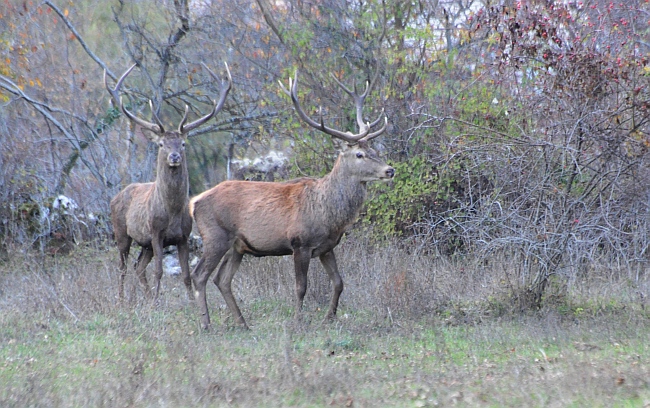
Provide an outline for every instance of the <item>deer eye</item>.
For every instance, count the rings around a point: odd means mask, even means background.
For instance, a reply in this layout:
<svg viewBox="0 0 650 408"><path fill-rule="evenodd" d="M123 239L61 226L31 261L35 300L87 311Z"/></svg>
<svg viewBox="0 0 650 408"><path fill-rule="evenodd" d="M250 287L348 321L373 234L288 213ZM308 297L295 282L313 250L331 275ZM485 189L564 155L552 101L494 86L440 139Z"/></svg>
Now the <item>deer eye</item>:
<svg viewBox="0 0 650 408"><path fill-rule="evenodd" d="M357 152L356 155L357 158L363 158L364 156L363 152Z"/></svg>
<svg viewBox="0 0 650 408"><path fill-rule="evenodd" d="M181 143L181 147L184 148L185 148L186 143L184 141Z"/></svg>
<svg viewBox="0 0 650 408"><path fill-rule="evenodd" d="M159 147L163 148L162 147L164 146L164 142L162 141L161 141L158 143Z"/></svg>

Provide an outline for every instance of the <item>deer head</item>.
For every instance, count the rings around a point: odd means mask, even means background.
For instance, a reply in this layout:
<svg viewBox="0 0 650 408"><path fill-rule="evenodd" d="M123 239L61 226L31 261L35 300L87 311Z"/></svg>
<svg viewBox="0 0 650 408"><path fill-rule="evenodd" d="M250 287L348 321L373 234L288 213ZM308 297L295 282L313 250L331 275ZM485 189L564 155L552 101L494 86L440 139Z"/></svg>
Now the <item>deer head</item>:
<svg viewBox="0 0 650 408"><path fill-rule="evenodd" d="M228 76L227 80L221 82L221 88L219 101L213 100L213 109L207 114L190 123L187 123L189 108L186 104L184 115L180 122L177 131L166 131L162 123L156 114L151 100L149 100L150 107L155 124L138 117L129 111L124 105L119 90L126 78L137 64L133 64L117 81L114 90L108 86L106 69L104 72L104 83L106 88L111 96L111 103L116 105L131 121L149 132L145 132L145 136L158 145L159 149L159 164L162 157L169 167L179 167L184 161L184 155L185 143L189 132L197 128L208 121L217 113L222 109L226 98L232 86L232 78L227 63L226 68ZM203 65L215 80L220 80L204 63Z"/></svg>
<svg viewBox="0 0 650 408"><path fill-rule="evenodd" d="M355 134L349 131L345 132L328 127L324 123L322 112L320 108L320 120L316 121L309 117L300 105L297 93L297 70L293 79L289 79L289 91L280 83L281 87L285 93L291 97L296 112L303 121L312 127L322 132L344 141L347 143L347 148L341 153L339 165L343 166L354 167L354 170L348 168L345 174L358 176L362 181L387 180L394 176L394 169L383 162L369 145L369 141L384 133L387 127L387 119L383 110L377 119L372 122L363 122L363 105L378 75L376 74L371 83L367 82L363 93L359 94L355 83L353 91L340 82L337 78L331 75L340 87L354 100L356 111L356 120L360 131ZM370 131L382 122L383 117L383 126L375 131Z"/></svg>

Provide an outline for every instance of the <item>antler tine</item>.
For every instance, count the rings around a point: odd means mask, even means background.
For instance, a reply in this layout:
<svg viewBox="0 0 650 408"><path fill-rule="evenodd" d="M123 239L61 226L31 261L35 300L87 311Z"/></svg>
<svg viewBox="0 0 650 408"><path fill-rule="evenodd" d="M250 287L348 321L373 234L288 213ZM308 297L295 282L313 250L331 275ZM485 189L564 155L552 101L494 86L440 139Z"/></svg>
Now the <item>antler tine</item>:
<svg viewBox="0 0 650 408"><path fill-rule="evenodd" d="M385 112L383 108L382 108L381 112L377 119L371 123L370 123L367 125L371 128L376 126L381 121L382 117L385 117Z"/></svg>
<svg viewBox="0 0 650 408"><path fill-rule="evenodd" d="M334 74L330 72L330 75L345 92L349 95L354 98L357 96L356 89L356 83L355 85L355 89L354 91L350 90L347 86L338 80Z"/></svg>
<svg viewBox="0 0 650 408"><path fill-rule="evenodd" d="M227 84L224 84L224 82L222 79L222 83L219 103L215 109L216 113L220 111L223 107L227 96L231 89L233 80L227 62L224 61L224 63L228 77Z"/></svg>
<svg viewBox="0 0 650 408"><path fill-rule="evenodd" d="M115 89L111 89L108 85L107 80L107 71L105 68L104 71L103 80L106 88L112 98L112 102L114 101L118 106L121 110L120 97L118 91L126 77L133 70L137 64L133 64L118 80L116 83Z"/></svg>
<svg viewBox="0 0 650 408"><path fill-rule="evenodd" d="M118 108L132 121L144 128L153 132L153 133L160 134L164 133L164 129L160 121L154 112L151 100L150 99L150 104L152 112L157 124L152 123L139 118L126 109L123 104L122 98L119 94L119 90L122 84L130 72L134 69L137 64L133 64L118 80L114 89L109 88L106 77L107 77L106 69L104 71L104 83L106 88L111 96L113 101L118 104Z"/></svg>
<svg viewBox="0 0 650 408"><path fill-rule="evenodd" d="M180 133L184 133L184 126L187 120L187 118L189 110L189 106L186 104L185 106L184 115L179 124L178 128L178 132Z"/></svg>
<svg viewBox="0 0 650 408"><path fill-rule="evenodd" d="M385 131L387 127L388 121L387 117L383 108L378 118L373 122L368 124L368 130L378 125L383 115L384 118L384 125L378 130L374 132L367 135L364 140L368 141L380 135ZM379 65L377 65L373 79L370 82L366 81L366 87L364 93L364 99L368 93L373 87L379 76Z"/></svg>
<svg viewBox="0 0 650 408"><path fill-rule="evenodd" d="M356 118L360 131L366 130L366 123L363 122L363 117L362 110L366 95L367 95L368 88L367 83L364 93L360 95L357 92L356 81L354 84L354 92L347 87L341 82L330 72L330 75L337 83L354 101L356 109Z"/></svg>
<svg viewBox="0 0 650 408"><path fill-rule="evenodd" d="M185 104L185 110L184 115L180 123L178 128L178 132L182 134L187 134L187 133L203 124L212 118L216 114L217 110L217 101L213 99L213 107L209 113L186 125L189 106Z"/></svg>
<svg viewBox="0 0 650 408"><path fill-rule="evenodd" d="M378 124L381 119L382 115L384 118L384 125L378 130L372 133L367 134L367 136L363 138L364 141L368 141L373 139L385 132L387 128L388 120L385 114L382 109L382 113L378 119L374 122L370 124L368 124L368 129L369 129L373 127L377 124Z"/></svg>
<svg viewBox="0 0 650 408"><path fill-rule="evenodd" d="M108 86L107 79L107 72L105 68L103 75L103 81L105 86L111 97L110 100L111 105L115 106L117 104L119 110L120 99L118 95L116 95L114 91Z"/></svg>
<svg viewBox="0 0 650 408"><path fill-rule="evenodd" d="M223 107L227 96L232 87L232 82L233 82L231 74L227 62L224 62L228 77L226 81L221 80L221 88L219 101L215 109L215 114L219 112ZM219 80L219 78L205 63L201 63L215 80Z"/></svg>
<svg viewBox="0 0 650 408"><path fill-rule="evenodd" d="M354 85L354 91L352 91L340 81L331 72L330 75L337 83L354 101L356 109L356 118L360 131L367 131L379 123L381 116L376 120L370 124L363 121L363 107L366 98L372 88L378 77L379 70L377 69L373 78L372 81L366 81L364 92L358 95L356 81Z"/></svg>
<svg viewBox="0 0 650 408"><path fill-rule="evenodd" d="M154 120L156 124L161 130L162 133L164 133L164 127L161 120L160 119L156 113L156 112L153 105L153 102L150 98L149 103L150 109Z"/></svg>
<svg viewBox="0 0 650 408"><path fill-rule="evenodd" d="M186 105L185 115L179 126L179 133L185 134L205 123L218 113L223 108L227 96L232 86L232 77L226 62L226 68L228 76L228 80L226 81L221 80L221 89L219 101L213 100L213 109L208 114L186 125L185 124L188 111L188 107ZM218 76L204 63L201 63L215 80L220 80Z"/></svg>
<svg viewBox="0 0 650 408"><path fill-rule="evenodd" d="M282 82L283 81L278 80L278 83L282 91L287 95L291 97L291 92L285 88L285 87ZM292 81L290 76L289 78L289 85L290 89L292 85ZM296 73L297 75L297 72Z"/></svg>
<svg viewBox="0 0 650 408"><path fill-rule="evenodd" d="M368 135L370 128L366 129L360 133L355 135L350 132L343 132L325 126L322 114L322 109L321 107L320 119L320 123L316 122L307 115L302 108L298 99L297 90L297 80L298 72L296 71L293 81L289 78L289 84L290 92L280 83L281 89L291 97L294 107L299 117L310 126L327 134L345 141L350 144L355 144L364 137Z"/></svg>

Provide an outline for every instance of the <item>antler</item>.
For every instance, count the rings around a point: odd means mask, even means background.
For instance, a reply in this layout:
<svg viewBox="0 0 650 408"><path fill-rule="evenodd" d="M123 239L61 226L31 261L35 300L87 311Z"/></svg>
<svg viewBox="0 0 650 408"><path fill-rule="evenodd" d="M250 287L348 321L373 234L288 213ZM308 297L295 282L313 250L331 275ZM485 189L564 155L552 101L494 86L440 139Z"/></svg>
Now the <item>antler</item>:
<svg viewBox="0 0 650 408"><path fill-rule="evenodd" d="M134 69L137 64L133 64L118 80L114 89L108 87L106 70L104 70L104 82L105 86L112 98L113 103L117 104L119 109L130 119L142 127L151 131L157 134L164 134L164 129L162 123L154 111L152 100L149 101L153 117L156 123L152 123L139 118L127 110L123 105L122 98L119 94L119 90L127 75ZM226 68L228 76L227 81L221 81L222 83L219 101L213 100L214 106L210 113L192 122L186 124L189 107L185 105L185 112L178 128L179 133L185 134L205 123L209 120L222 109L226 98L232 86L232 77L226 62ZM203 65L215 79L219 78L204 64Z"/></svg>
<svg viewBox="0 0 650 408"><path fill-rule="evenodd" d="M119 89L127 76L134 69L137 64L133 64L118 80L116 84L115 89L111 89L108 85L107 80L107 74L105 69L104 72L104 82L105 86L112 98L113 103L117 104L119 109L131 120L142 127L153 132L154 133L159 135L164 133L164 128L160 120L155 113L153 109L153 105L151 100L149 101L154 119L157 123L155 124L139 118L127 110L123 105L122 98L119 94Z"/></svg>
<svg viewBox="0 0 650 408"><path fill-rule="evenodd" d="M316 122L307 115L301 107L297 95L297 78L298 72L296 71L294 78L289 80L290 91L288 91L280 81L280 85L283 91L290 96L297 113L301 119L311 126L325 133L345 141L350 144L356 144L363 140L364 141L370 140L380 135L386 130L387 124L387 119L383 110L378 119L371 123L363 123L363 104L378 75L378 71L371 83L366 85L365 91L360 95L357 93L356 84L354 92L349 89L335 78L336 82L352 97L355 103L356 109L357 122L359 126L359 133L355 134L348 131L344 132L325 126L322 115L322 107L320 110L320 123ZM377 125L380 121L382 116L384 116L384 126L380 129L370 134L371 128Z"/></svg>
<svg viewBox="0 0 650 408"><path fill-rule="evenodd" d="M188 107L186 106L185 114L179 126L179 132L184 134L198 127L209 120L223 108L227 96L232 86L232 77L227 64L225 63L228 79L226 80L221 80L221 88L219 101L213 100L214 108L211 112L195 121L185 125L187 118ZM218 76L205 64L201 63L215 80L219 80Z"/></svg>
<svg viewBox="0 0 650 408"><path fill-rule="evenodd" d="M342 83L331 73L329 74L345 92L352 97L355 103L356 109L357 122L360 128L363 129L367 126L373 127L378 124L383 114L383 110L379 117L373 122L369 124L363 122L363 114L362 112L365 99L372 88L377 78L378 78L379 71L378 68L371 82L366 82L364 91L360 96L357 91L356 81L354 84L354 91L352 91ZM370 135L367 140L377 136ZM385 130L382 128L380 134Z"/></svg>

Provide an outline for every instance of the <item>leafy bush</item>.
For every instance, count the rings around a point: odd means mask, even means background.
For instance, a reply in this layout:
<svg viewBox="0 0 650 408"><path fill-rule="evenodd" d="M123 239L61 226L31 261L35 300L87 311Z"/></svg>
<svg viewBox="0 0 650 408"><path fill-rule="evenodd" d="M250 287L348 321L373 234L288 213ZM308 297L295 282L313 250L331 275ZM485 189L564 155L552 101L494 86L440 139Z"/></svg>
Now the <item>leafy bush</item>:
<svg viewBox="0 0 650 408"><path fill-rule="evenodd" d="M371 186L372 199L367 202L367 215L364 219L365 224L372 224L375 232L380 236L402 235L407 232L415 220L423 217L436 202L439 181L430 163L420 155L403 162L392 164L396 171L394 180L389 185L385 185L376 183Z"/></svg>

